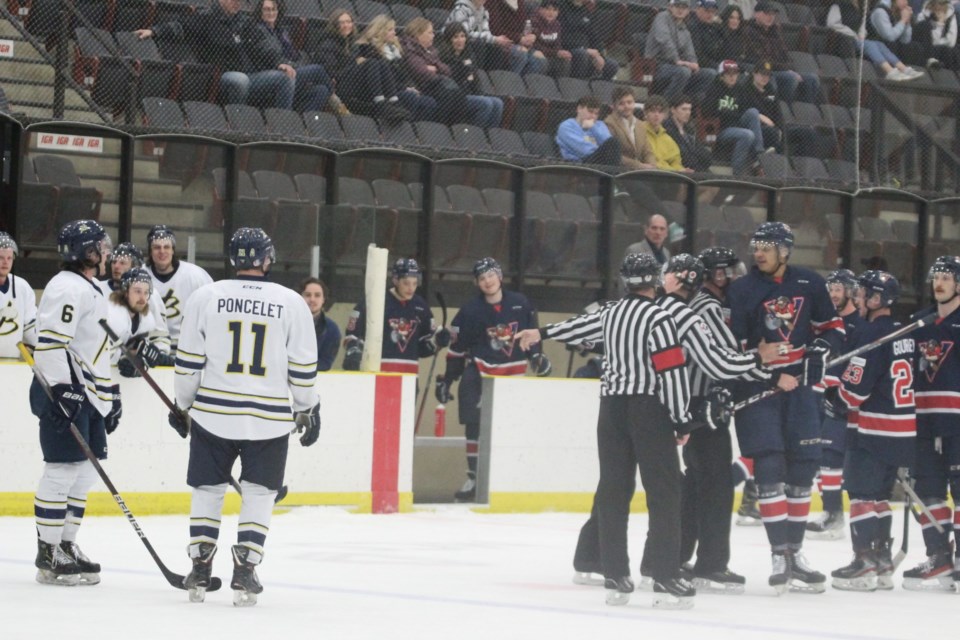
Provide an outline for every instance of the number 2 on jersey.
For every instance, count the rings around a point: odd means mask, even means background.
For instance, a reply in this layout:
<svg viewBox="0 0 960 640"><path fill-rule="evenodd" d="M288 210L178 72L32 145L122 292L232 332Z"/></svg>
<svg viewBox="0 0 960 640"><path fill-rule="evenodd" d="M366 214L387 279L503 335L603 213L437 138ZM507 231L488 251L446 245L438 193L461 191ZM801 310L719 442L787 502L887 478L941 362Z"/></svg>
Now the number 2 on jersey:
<svg viewBox="0 0 960 640"><path fill-rule="evenodd" d="M254 337L252 361L247 367L246 372L256 376L264 376L266 372L263 362L265 336L267 328L265 324L259 323L250 323L250 329ZM244 365L240 360L240 355L244 322L232 321L227 324L232 336L232 357L226 368L226 373L244 373Z"/></svg>

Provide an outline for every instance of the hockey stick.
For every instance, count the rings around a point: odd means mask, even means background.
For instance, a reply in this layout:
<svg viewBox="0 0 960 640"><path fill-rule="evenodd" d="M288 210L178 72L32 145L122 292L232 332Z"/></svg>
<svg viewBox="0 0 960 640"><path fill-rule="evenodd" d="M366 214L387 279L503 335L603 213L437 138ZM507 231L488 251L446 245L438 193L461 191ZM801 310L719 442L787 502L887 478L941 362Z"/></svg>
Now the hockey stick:
<svg viewBox="0 0 960 640"><path fill-rule="evenodd" d="M935 311L927 316L860 347L837 357L825 364L826 371L853 358L873 350L889 342L930 324L936 321L939 316ZM777 394L782 391L778 386L761 392L733 405L732 411L736 412L744 408L769 397Z"/></svg>
<svg viewBox="0 0 960 640"><path fill-rule="evenodd" d="M900 468L897 474L897 482L900 484L908 498L918 507L922 515L924 515L940 534L945 534L945 529L941 524L934 516L927 505L923 503L913 487L908 473L905 468ZM911 507L911 512L913 512L915 517L920 522L919 517Z"/></svg>
<svg viewBox="0 0 960 640"><path fill-rule="evenodd" d="M185 590L184 582L185 576L176 573L169 569L162 561L151 544L132 513L119 493L74 422L70 421L69 430L86 457L92 464L114 499L170 585L176 588ZM56 404L52 391L47 381L37 368L33 359L24 345L21 341L18 346L25 361L31 369L38 383L52 403ZM207 591L217 591L222 585L222 581L216 577L212 577Z"/></svg>
<svg viewBox="0 0 960 640"><path fill-rule="evenodd" d="M433 384L433 375L439 353L439 347L434 354L431 363L427 379L427 388L424 389L424 394L421 400L419 408L417 413L415 425L415 434L418 433L421 420L429 392L429 385ZM441 328L445 328L447 321L447 308L443 294L437 291L435 295L441 308L442 316Z"/></svg>
<svg viewBox="0 0 960 640"><path fill-rule="evenodd" d="M120 341L119 337L109 325L106 319L100 319L99 323L107 334L111 341L115 342L124 352L130 362L160 399L170 412L174 413L181 417L185 416L185 412L178 407L161 388L148 372L148 369L133 349ZM287 495L287 486L282 486L273 503L277 503ZM241 488L238 482L230 475L228 479L231 486L242 496Z"/></svg>
<svg viewBox="0 0 960 640"><path fill-rule="evenodd" d="M908 550L910 515L914 514L912 506L912 496L907 492L904 507L904 519L902 537L900 548L892 560L894 573L906 557ZM900 479L900 475L898 472L898 481L902 482Z"/></svg>

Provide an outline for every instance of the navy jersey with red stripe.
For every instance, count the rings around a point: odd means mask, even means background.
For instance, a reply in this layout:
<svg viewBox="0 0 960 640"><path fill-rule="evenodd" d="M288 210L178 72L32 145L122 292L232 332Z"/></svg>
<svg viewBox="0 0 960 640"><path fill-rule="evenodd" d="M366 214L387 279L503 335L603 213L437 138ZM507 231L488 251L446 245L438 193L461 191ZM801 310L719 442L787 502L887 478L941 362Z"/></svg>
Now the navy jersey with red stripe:
<svg viewBox="0 0 960 640"><path fill-rule="evenodd" d="M432 356L436 350L432 337L436 330L436 326L432 313L426 300L416 294L408 301L401 300L389 289L385 298L383 335L381 355L381 372L418 373L419 358ZM365 340L366 317L365 301L361 301L355 307L349 318L346 330L345 344L354 339Z"/></svg>
<svg viewBox="0 0 960 640"><path fill-rule="evenodd" d="M848 413L848 426L857 428L857 445L874 452L892 465L909 466L913 461L916 426L914 382L914 360L916 347L914 338L906 335L851 359L840 378L840 396L851 409ZM889 316L882 316L859 326L856 341L848 346L851 350L873 342L898 329L900 325Z"/></svg>
<svg viewBox="0 0 960 640"><path fill-rule="evenodd" d="M835 354L840 351L845 332L844 325L830 300L823 277L810 269L788 265L781 279L775 279L761 272L755 265L749 273L733 282L728 289L727 301L731 311L731 330L744 350L755 349L762 339L768 342L788 342L790 347L784 356L768 364L768 368L781 370L791 375L799 375L802 370L802 359L806 349L815 339L822 338L830 343Z"/></svg>
<svg viewBox="0 0 960 640"><path fill-rule="evenodd" d="M483 375L521 375L526 372L527 358L540 351L539 345L526 352L522 351L514 341L514 337L519 331L538 327L536 310L525 296L519 293L503 290L501 303L489 304L481 294L470 300L458 311L450 326L451 340L447 356L448 374L462 370L462 365L470 358Z"/></svg>
<svg viewBox="0 0 960 640"><path fill-rule="evenodd" d="M912 334L917 343L915 374L915 386L919 435L929 437L960 434L960 336L960 308L946 316L917 330ZM914 320L936 311L932 308L916 313Z"/></svg>

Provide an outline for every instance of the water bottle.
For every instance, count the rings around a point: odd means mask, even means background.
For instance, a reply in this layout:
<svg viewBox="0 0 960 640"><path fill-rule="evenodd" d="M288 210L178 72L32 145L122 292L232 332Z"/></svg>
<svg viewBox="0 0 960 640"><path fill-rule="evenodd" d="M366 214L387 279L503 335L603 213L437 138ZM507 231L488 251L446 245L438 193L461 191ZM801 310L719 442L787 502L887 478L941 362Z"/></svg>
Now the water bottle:
<svg viewBox="0 0 960 640"><path fill-rule="evenodd" d="M532 24L530 20L529 19L525 21L523 32L523 35L528 35L532 33Z"/></svg>
<svg viewBox="0 0 960 640"><path fill-rule="evenodd" d="M435 410L435 414L434 433L435 437L444 437L445 433L445 404L438 404Z"/></svg>

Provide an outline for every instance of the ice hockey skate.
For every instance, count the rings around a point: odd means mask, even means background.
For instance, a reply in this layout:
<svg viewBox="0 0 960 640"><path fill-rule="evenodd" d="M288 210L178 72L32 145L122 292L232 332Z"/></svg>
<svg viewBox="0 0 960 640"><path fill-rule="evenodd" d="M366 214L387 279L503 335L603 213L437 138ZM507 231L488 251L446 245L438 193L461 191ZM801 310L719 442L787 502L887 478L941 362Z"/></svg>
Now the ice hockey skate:
<svg viewBox="0 0 960 640"><path fill-rule="evenodd" d="M603 576L601 566L592 564L588 565L585 564L581 566L575 566L575 572L572 580L574 584L588 586L602 586L605 581Z"/></svg>
<svg viewBox="0 0 960 640"><path fill-rule="evenodd" d="M204 602L205 594L211 583L212 564L217 548L215 544L209 543L199 543L199 553L198 557L192 557L193 566L190 573L184 579L184 587L188 592L189 602L200 603Z"/></svg>
<svg viewBox="0 0 960 640"><path fill-rule="evenodd" d="M902 585L904 589L916 591L954 591L954 580L953 576L954 564L952 558L952 548L945 548L930 556L916 567L904 572Z"/></svg>
<svg viewBox="0 0 960 640"><path fill-rule="evenodd" d="M682 578L672 578L664 581L655 581L653 587L654 594L653 603L653 608L670 609L691 609L694 605L693 599L697 592L691 584Z"/></svg>
<svg viewBox="0 0 960 640"><path fill-rule="evenodd" d="M90 586L95 585L100 583L100 575L101 568L99 564L93 562L83 553L75 542L62 541L60 545L63 552L75 562L80 569L80 585Z"/></svg>
<svg viewBox="0 0 960 640"><path fill-rule="evenodd" d="M704 573L695 573L692 583L695 588L698 592L720 594L735 595L744 593L745 587L745 578L727 569L719 571Z"/></svg>
<svg viewBox="0 0 960 640"><path fill-rule="evenodd" d="M58 545L50 544L38 539L38 551L35 564L38 570L36 576L37 583L62 586L75 586L79 584L81 579L81 569L75 561Z"/></svg>
<svg viewBox="0 0 960 640"><path fill-rule="evenodd" d="M896 568L894 565L891 548L893 543L891 538L881 541L875 541L874 547L875 551L874 559L877 565L877 589L884 590L891 590L894 588L893 575Z"/></svg>
<svg viewBox="0 0 960 640"><path fill-rule="evenodd" d="M456 502L471 502L475 501L476 495L476 481L474 473L468 472L468 476L460 490L457 491L454 496Z"/></svg>
<svg viewBox="0 0 960 640"><path fill-rule="evenodd" d="M257 595L262 592L263 588L256 575L255 564L249 561L250 548L235 544L232 548L234 564L234 570L231 582L231 587L234 591L233 602L234 606L254 606L257 602Z"/></svg>
<svg viewBox="0 0 960 640"><path fill-rule="evenodd" d="M825 585L826 579L825 575L812 569L809 565L801 550L786 553L787 562L789 567L789 588L791 592L810 593L823 593L825 590Z"/></svg>
<svg viewBox="0 0 960 640"><path fill-rule="evenodd" d="M743 492L740 506L738 506L736 524L739 526L762 526L761 516L757 507L758 501L758 491L754 480L747 480L744 484Z"/></svg>
<svg viewBox="0 0 960 640"><path fill-rule="evenodd" d="M818 519L807 522L806 527L806 537L810 539L833 540L840 540L844 538L846 529L844 516L842 511L826 511Z"/></svg>
<svg viewBox="0 0 960 640"><path fill-rule="evenodd" d="M773 552L771 557L772 565L772 570L771 575L768 580L768 584L776 590L779 596L787 591L790 578L789 567L785 552Z"/></svg>
<svg viewBox="0 0 960 640"><path fill-rule="evenodd" d="M628 604L631 595L634 590L634 584L629 575L618 579L606 579L604 585L606 592L606 604L612 606L622 606Z"/></svg>
<svg viewBox="0 0 960 640"><path fill-rule="evenodd" d="M832 587L839 590L852 591L864 591L868 592L877 590L878 565L871 550L863 550L855 553L853 560L847 565L832 572Z"/></svg>
<svg viewBox="0 0 960 640"><path fill-rule="evenodd" d="M954 570L952 576L954 583L954 589L956 593L960 594L960 558L956 558L954 566Z"/></svg>

